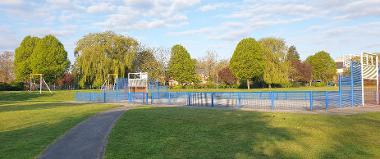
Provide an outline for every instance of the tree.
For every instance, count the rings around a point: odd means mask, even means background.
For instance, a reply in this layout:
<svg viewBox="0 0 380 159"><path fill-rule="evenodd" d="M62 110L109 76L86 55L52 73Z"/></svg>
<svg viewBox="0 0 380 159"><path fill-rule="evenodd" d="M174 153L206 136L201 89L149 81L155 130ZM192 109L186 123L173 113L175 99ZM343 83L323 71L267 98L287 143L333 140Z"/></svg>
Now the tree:
<svg viewBox="0 0 380 159"><path fill-rule="evenodd" d="M217 57L217 56L216 52L212 51L207 51L206 55L198 60L197 65L197 72L198 72L206 77L206 80L211 81L212 81L216 80L218 71L217 73L217 69L216 67L218 62Z"/></svg>
<svg viewBox="0 0 380 159"><path fill-rule="evenodd" d="M80 78L79 83L82 87L87 84L95 86L101 86L106 79L108 74L117 74L121 77L126 77L127 73L133 71L133 63L136 57L137 52L139 44L136 40L130 37L119 35L109 31L105 32L97 33L91 33L85 36L77 42L75 50L76 61L74 66L74 70Z"/></svg>
<svg viewBox="0 0 380 159"><path fill-rule="evenodd" d="M293 45L291 46L290 46L287 52L286 59L286 61L290 62L299 61L300 61L300 57L298 51L297 51L295 46Z"/></svg>
<svg viewBox="0 0 380 159"><path fill-rule="evenodd" d="M162 73L160 64L156 59L153 52L155 50L149 49L145 49L138 53L134 63L136 73L137 72L147 72L151 80L157 80L161 74Z"/></svg>
<svg viewBox="0 0 380 159"><path fill-rule="evenodd" d="M284 85L288 83L288 76L289 64L286 60L286 55L287 47L285 41L282 39L275 38L269 37L271 38L264 38L258 41L266 52L266 58L267 62L264 70L264 74L263 78L266 84L267 83L269 87L270 88L271 88L273 83L274 84L280 84Z"/></svg>
<svg viewBox="0 0 380 159"><path fill-rule="evenodd" d="M238 79L247 81L247 85L248 89L250 89L250 85L249 80L255 77L261 77L263 74L266 61L264 57L265 55L264 49L262 47L255 39L251 38L245 38L240 41L237 45L230 61L230 68L233 73Z"/></svg>
<svg viewBox="0 0 380 159"><path fill-rule="evenodd" d="M40 39L36 37L26 36L21 43L19 47L15 49L14 66L14 70L17 82L18 81L23 82L29 80L29 77L32 72L31 63L31 56L34 51L35 47L40 40Z"/></svg>
<svg viewBox="0 0 380 159"><path fill-rule="evenodd" d="M196 79L195 64L195 60L191 59L190 55L184 47L180 45L174 45L171 49L171 57L169 63L168 71L171 78L182 84L184 83L188 83L195 82L197 78Z"/></svg>
<svg viewBox="0 0 380 159"><path fill-rule="evenodd" d="M308 57L306 60L307 63L311 65L312 71L312 79L315 80L322 80L323 82L327 82L333 80L333 79L336 74L336 65L334 61L328 53L324 51L320 51L313 55Z"/></svg>
<svg viewBox="0 0 380 159"><path fill-rule="evenodd" d="M7 83L9 83L13 81L14 79L13 66L14 68L13 59L13 52L8 51L4 51L6 52L0 53L0 82Z"/></svg>
<svg viewBox="0 0 380 159"><path fill-rule="evenodd" d="M64 48L63 44L55 37L52 35L48 35L38 41L36 46L35 47L31 56L31 61L32 73L43 74L43 76L47 83L50 83L62 77L65 72L68 68L70 64L70 63L67 57L67 53Z"/></svg>
<svg viewBox="0 0 380 159"><path fill-rule="evenodd" d="M233 74L229 68L228 66L226 67L225 67L220 70L219 69L218 75L223 83L227 84L228 85L232 85L236 83L237 79Z"/></svg>

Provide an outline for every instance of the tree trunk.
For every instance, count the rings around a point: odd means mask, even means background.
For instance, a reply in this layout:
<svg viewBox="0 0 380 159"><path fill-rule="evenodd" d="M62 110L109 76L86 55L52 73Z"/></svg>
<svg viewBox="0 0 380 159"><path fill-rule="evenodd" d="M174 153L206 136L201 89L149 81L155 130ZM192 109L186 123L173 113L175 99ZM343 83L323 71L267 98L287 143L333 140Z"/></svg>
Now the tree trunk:
<svg viewBox="0 0 380 159"><path fill-rule="evenodd" d="M268 87L271 88L272 88L271 84L269 84Z"/></svg>
<svg viewBox="0 0 380 159"><path fill-rule="evenodd" d="M250 86L249 79L247 79L247 86L249 90L250 88Z"/></svg>

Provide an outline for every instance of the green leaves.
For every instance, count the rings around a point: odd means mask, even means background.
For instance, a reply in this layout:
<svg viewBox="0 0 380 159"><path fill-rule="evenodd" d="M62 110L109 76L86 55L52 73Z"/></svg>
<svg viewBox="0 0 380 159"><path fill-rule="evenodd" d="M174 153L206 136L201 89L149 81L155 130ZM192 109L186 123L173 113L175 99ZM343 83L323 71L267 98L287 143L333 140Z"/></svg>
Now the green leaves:
<svg viewBox="0 0 380 159"><path fill-rule="evenodd" d="M131 72L133 69L133 62L136 57L138 47L138 43L135 39L121 35L116 34L112 32L108 31L109 32L94 33L88 34L78 41L75 49L76 61L74 71L80 78L79 82L82 87L87 84L91 84L95 86L101 86L106 79L108 74L117 74L121 77L125 77L127 72Z"/></svg>
<svg viewBox="0 0 380 159"><path fill-rule="evenodd" d="M327 82L333 80L333 79L336 74L336 65L334 61L327 52L323 51L320 51L313 55L308 57L306 60L306 62L310 64L312 68L312 79L315 80L322 80L323 82Z"/></svg>
<svg viewBox="0 0 380 159"><path fill-rule="evenodd" d="M15 51L15 69L16 77L18 81L27 81L31 73L43 74L47 83L52 82L61 77L66 70L69 66L69 62L67 58L67 53L64 48L64 47L59 41L59 40L52 35L48 35L41 39L36 37L26 36L23 40L19 47Z"/></svg>
<svg viewBox="0 0 380 159"><path fill-rule="evenodd" d="M168 71L170 76L172 78L180 83L189 83L194 82L197 80L197 76L195 70L195 63L196 62L191 59L190 55L184 47L180 45L174 45L171 50L171 58L170 58Z"/></svg>
<svg viewBox="0 0 380 159"><path fill-rule="evenodd" d="M65 50L63 45L59 41L59 40L52 35L49 35L39 40L33 51L33 53L31 57L31 61L32 73L44 74L43 75L45 80L49 83L49 82L53 82L57 79L63 76L64 72L68 69L70 61L67 58L67 53Z"/></svg>
<svg viewBox="0 0 380 159"><path fill-rule="evenodd" d="M235 76L239 79L241 80L245 80L250 79L256 77L260 77L262 76L264 72L264 68L266 61L264 57L264 51L260 44L254 39L252 38L248 38L241 40L236 47L234 52L230 61L230 68Z"/></svg>

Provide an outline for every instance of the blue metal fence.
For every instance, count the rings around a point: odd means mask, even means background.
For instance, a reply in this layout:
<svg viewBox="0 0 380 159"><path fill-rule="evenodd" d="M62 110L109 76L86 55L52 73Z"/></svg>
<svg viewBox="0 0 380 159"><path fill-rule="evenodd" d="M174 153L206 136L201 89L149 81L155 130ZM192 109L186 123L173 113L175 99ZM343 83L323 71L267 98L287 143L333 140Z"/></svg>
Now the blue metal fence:
<svg viewBox="0 0 380 159"><path fill-rule="evenodd" d="M350 74L347 76L339 76L339 91L302 91L280 92L168 92L168 88L157 84L149 84L149 93L136 93L126 92L122 90L97 92L77 92L76 97L76 101L89 102L125 102L138 104L167 105L209 106L212 107L227 107L247 109L276 110L310 111L317 110L326 110L336 108L362 106L362 92L361 67L360 63L353 62L350 67ZM119 85L121 88L126 87L126 80L122 80Z"/></svg>

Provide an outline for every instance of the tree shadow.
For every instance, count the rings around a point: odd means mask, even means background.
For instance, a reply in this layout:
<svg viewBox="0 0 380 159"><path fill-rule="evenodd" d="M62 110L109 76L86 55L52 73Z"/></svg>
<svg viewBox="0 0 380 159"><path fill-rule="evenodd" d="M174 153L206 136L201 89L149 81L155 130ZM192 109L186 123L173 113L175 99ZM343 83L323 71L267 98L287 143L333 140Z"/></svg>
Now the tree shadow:
<svg viewBox="0 0 380 159"><path fill-rule="evenodd" d="M40 94L36 92L17 91L7 91L5 92L0 92L0 101L1 103L5 102L14 101L28 101L35 98L44 97L50 97L54 95L50 93L46 93Z"/></svg>
<svg viewBox="0 0 380 159"><path fill-rule="evenodd" d="M279 142L296 140L294 136L289 128L274 127L267 122L271 118L275 118L269 113L263 113L236 111L180 108L153 108L155 109L133 110L128 111L116 126L113 132L120 134L131 134L129 135L123 135L111 134L108 146L117 151L106 154L109 159L118 156L142 157L147 156L155 158L300 158L299 155L282 149L278 145Z"/></svg>
<svg viewBox="0 0 380 159"><path fill-rule="evenodd" d="M0 105L0 112L20 111L33 110L51 109L59 107L70 106L76 106L83 105L83 103L74 103L48 102L41 102L23 103L14 103L10 102L2 105Z"/></svg>
<svg viewBox="0 0 380 159"><path fill-rule="evenodd" d="M90 115L81 115L83 116L78 116L62 118L59 122L51 123L44 123L18 129L10 130L0 131L0 142L1 140L0 149L0 159L5 158L3 159L14 158L35 158L51 143L60 136L64 134L68 130L74 126L81 121L87 118Z"/></svg>

